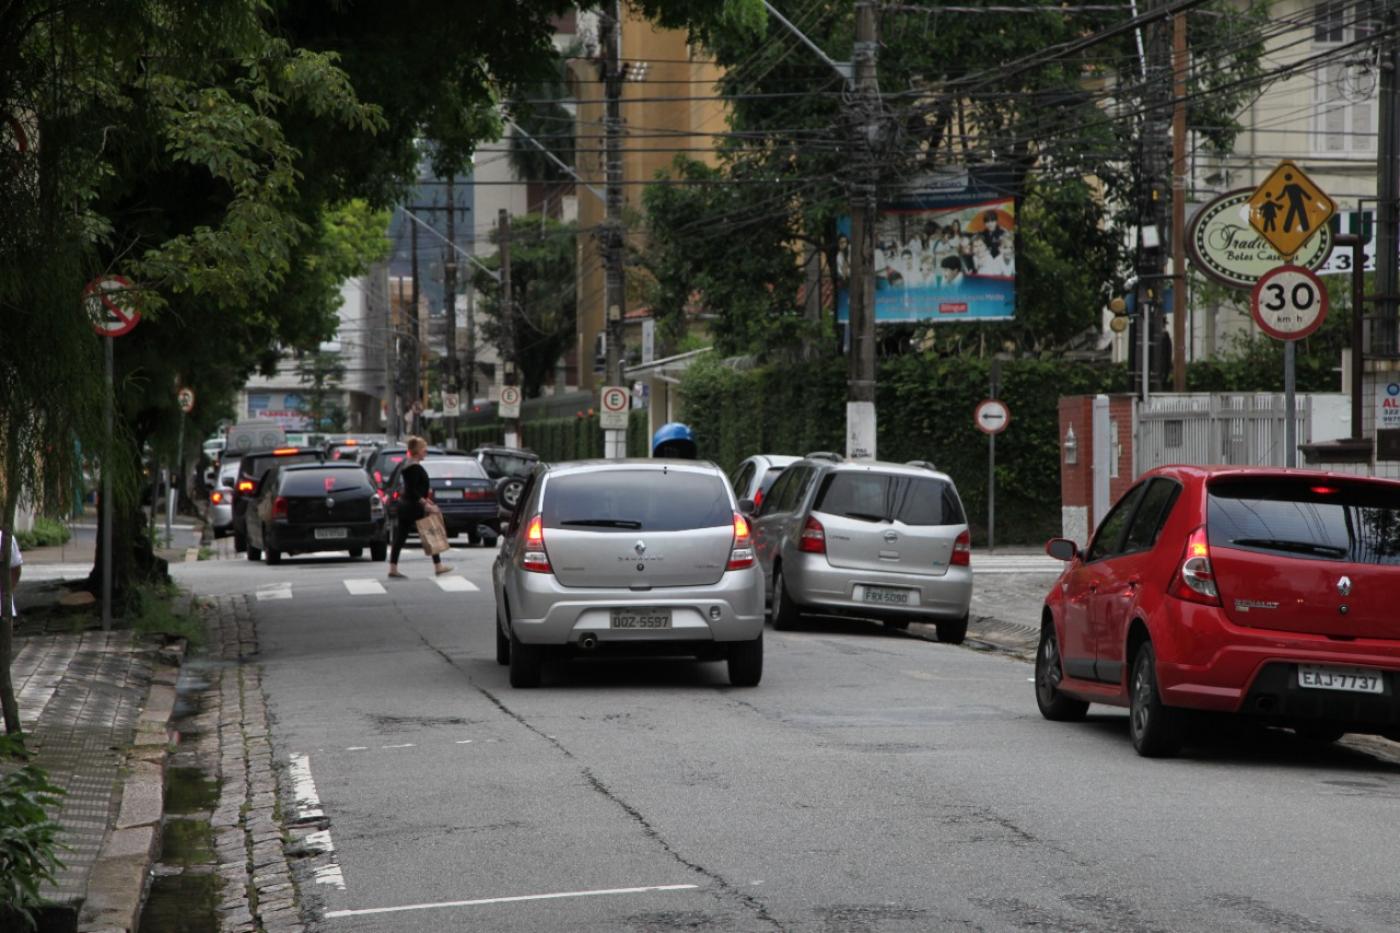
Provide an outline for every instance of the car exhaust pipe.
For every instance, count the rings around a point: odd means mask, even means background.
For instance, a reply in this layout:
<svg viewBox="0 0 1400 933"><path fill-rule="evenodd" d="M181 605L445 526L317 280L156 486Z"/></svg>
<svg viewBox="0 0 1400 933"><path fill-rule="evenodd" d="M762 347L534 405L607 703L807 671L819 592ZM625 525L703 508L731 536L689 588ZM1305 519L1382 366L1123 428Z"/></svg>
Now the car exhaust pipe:
<svg viewBox="0 0 1400 933"><path fill-rule="evenodd" d="M597 646L597 635L590 633L586 633L579 639L579 645L582 650L587 651L593 651Z"/></svg>

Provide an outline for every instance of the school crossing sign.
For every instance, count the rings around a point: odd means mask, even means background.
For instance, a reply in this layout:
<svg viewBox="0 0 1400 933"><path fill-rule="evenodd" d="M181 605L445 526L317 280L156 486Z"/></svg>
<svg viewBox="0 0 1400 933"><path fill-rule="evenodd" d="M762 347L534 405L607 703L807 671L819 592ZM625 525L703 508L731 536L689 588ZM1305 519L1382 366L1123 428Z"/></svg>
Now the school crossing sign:
<svg viewBox="0 0 1400 933"><path fill-rule="evenodd" d="M1322 229L1337 210L1335 203L1293 161L1283 160L1249 198L1249 218L1251 226L1273 246L1284 259L1290 260Z"/></svg>

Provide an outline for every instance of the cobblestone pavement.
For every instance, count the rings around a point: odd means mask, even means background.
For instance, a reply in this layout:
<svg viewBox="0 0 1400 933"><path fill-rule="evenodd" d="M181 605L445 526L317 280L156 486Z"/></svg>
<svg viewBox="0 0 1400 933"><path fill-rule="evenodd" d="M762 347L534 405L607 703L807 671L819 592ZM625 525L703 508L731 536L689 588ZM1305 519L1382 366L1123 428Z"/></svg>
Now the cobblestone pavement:
<svg viewBox="0 0 1400 933"><path fill-rule="evenodd" d="M278 786L260 667L251 660L258 652L256 633L245 596L226 596L204 600L203 612L211 638L210 651L231 665L221 668L206 699L207 714L216 723L219 797L212 819L217 869L224 882L218 911L222 933L291 933L304 930L282 830Z"/></svg>

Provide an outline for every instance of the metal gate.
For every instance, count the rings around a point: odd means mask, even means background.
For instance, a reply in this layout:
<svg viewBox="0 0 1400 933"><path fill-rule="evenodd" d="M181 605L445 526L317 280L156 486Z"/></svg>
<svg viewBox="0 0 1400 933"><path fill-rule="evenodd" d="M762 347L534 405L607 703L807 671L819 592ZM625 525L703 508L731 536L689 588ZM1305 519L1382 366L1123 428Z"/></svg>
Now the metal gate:
<svg viewBox="0 0 1400 933"><path fill-rule="evenodd" d="M1283 394L1239 394L1159 395L1136 405L1135 475L1165 464L1285 466L1285 402ZM1308 443L1312 435L1311 396L1298 395L1296 409L1298 443Z"/></svg>

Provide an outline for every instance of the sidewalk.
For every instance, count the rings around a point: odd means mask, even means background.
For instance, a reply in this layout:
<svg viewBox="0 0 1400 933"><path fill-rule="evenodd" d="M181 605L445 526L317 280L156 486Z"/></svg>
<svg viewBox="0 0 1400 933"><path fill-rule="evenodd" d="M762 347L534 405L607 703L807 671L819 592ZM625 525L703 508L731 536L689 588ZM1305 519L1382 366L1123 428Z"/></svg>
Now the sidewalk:
<svg viewBox="0 0 1400 933"><path fill-rule="evenodd" d="M178 670L184 654L183 640L170 645L158 636L138 636L128 630L101 632L93 605L75 612L62 611L58 601L68 593L60 580L84 580L92 567L95 529L80 519L72 540L63 546L35 549L25 554L25 569L15 598L19 611L11 670L31 761L46 771L51 782L67 791L53 817L58 824L63 868L41 894L54 905L41 918L41 928L115 931L135 930L152 861L158 850L164 799L164 771L169 742L167 727L174 710ZM183 560L185 550L158 552L171 561ZM187 520L176 538L198 535ZM0 761L0 769L14 766Z"/></svg>

